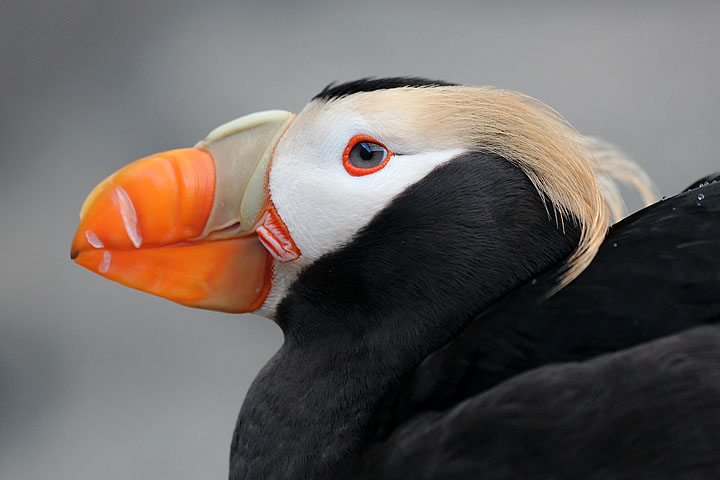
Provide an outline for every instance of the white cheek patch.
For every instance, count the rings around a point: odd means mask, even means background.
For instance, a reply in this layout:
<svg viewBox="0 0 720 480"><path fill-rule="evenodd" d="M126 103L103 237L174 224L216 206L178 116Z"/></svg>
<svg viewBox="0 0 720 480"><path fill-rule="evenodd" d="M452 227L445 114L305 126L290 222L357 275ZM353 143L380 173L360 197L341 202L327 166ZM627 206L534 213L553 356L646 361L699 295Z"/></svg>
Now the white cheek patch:
<svg viewBox="0 0 720 480"><path fill-rule="evenodd" d="M275 261L273 287L264 305L257 313L272 317L276 305L285 295L289 286L303 267L350 242L360 229L366 225L399 194L429 174L432 170L464 153L464 149L439 150L407 155L397 152L381 170L365 176L352 176L344 169L342 155L348 141L357 134L366 134L384 143L384 137L354 113L325 110L307 115L300 114L279 144L272 160L269 178L269 189L271 200L301 255L291 262ZM392 150L393 146L385 143Z"/></svg>
<svg viewBox="0 0 720 480"><path fill-rule="evenodd" d="M448 150L408 156L396 154L381 171L362 177L355 177L348 174L342 166L340 158L336 164L321 170L300 171L294 168L279 168L271 174L271 195L277 210L303 255L300 260L304 266L311 263L323 255L345 244L381 210L387 206L396 196L413 184L425 177L430 171L461 154L463 150Z"/></svg>

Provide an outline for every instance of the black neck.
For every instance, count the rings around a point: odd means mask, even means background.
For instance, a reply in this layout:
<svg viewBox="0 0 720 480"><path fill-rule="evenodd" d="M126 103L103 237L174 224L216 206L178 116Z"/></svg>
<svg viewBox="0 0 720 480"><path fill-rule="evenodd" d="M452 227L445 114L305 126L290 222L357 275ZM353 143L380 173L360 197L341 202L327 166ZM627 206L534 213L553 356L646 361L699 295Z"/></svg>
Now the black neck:
<svg viewBox="0 0 720 480"><path fill-rule="evenodd" d="M424 358L453 339L471 318L516 286L566 257L577 243L577 229L566 224L567 234L558 230L533 186L519 170L493 154L471 153L444 165L401 194L346 246L322 258L302 272L279 307L276 320L285 333L285 343L253 383L240 414L231 451L231 479L320 478L350 461L361 445L378 405L402 375L414 369Z"/></svg>
<svg viewBox="0 0 720 480"><path fill-rule="evenodd" d="M251 387L241 411L232 446L231 471L237 479L271 479L322 478L358 450L376 407L403 373L415 367L420 360L451 339L450 331L438 332L431 342L423 341L421 332L406 328L385 333L381 331L358 333L351 338L332 336L299 342L288 335L282 348L263 369ZM353 321L348 317L337 321ZM416 320L407 316L409 322Z"/></svg>

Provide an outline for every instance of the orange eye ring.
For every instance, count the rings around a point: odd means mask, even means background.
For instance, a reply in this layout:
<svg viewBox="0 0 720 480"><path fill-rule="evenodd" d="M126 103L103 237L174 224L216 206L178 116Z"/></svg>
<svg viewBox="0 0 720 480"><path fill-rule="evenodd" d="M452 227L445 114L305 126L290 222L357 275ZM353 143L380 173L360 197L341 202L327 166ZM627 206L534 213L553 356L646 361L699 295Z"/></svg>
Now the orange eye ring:
<svg viewBox="0 0 720 480"><path fill-rule="evenodd" d="M351 138L343 154L343 163L344 167L349 174L353 176L363 176L374 173L385 167L391 157L395 155L385 145L373 138L367 135L360 134ZM380 146L385 152L385 156L380 164L374 166L369 168L362 168L352 164L350 157L351 152L355 146L362 142L366 142Z"/></svg>

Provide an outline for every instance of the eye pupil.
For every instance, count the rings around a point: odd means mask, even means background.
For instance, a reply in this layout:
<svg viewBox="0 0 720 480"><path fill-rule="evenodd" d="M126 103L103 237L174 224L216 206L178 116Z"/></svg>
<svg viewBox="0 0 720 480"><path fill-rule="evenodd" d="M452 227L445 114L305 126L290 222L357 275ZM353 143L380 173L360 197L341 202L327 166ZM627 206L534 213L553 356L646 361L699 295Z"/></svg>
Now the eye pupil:
<svg viewBox="0 0 720 480"><path fill-rule="evenodd" d="M371 150L369 145L365 142L364 142L359 143L360 147L359 151L360 149L360 155L362 159L367 161L372 159L373 155L373 151Z"/></svg>

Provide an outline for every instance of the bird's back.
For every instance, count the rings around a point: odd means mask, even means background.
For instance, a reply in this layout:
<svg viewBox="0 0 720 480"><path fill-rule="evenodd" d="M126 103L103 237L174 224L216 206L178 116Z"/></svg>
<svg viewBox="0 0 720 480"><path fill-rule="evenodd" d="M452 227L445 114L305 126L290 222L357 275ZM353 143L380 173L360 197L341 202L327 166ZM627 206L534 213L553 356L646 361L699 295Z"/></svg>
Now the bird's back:
<svg viewBox="0 0 720 480"><path fill-rule="evenodd" d="M458 338L429 357L388 396L374 422L367 462L375 469L387 469L387 479L401 472L430 472L426 478L467 478L469 474L491 478L686 478L678 475L697 475L691 478L715 478L707 473L720 471L720 336L720 328L710 326L680 333L720 321L720 182L709 179L678 195L651 206L614 225L591 266L573 283L549 299L545 296L554 274L550 271L513 292L493 308L476 318Z"/></svg>
<svg viewBox="0 0 720 480"><path fill-rule="evenodd" d="M716 479L720 467L720 327L706 326L588 361L558 364L533 370L515 377L444 412L426 412L405 424L384 441L367 452L362 478L465 479L469 478L522 479Z"/></svg>

